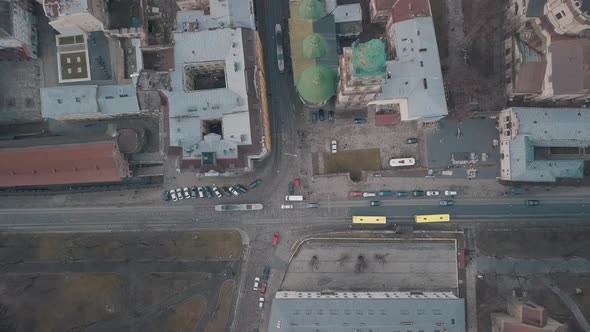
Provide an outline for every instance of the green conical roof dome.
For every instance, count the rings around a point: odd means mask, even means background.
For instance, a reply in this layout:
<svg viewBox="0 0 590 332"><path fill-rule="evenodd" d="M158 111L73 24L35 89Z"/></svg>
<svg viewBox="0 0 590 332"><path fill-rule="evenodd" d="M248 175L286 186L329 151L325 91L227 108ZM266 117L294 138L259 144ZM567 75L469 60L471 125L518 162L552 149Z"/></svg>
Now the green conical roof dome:
<svg viewBox="0 0 590 332"><path fill-rule="evenodd" d="M312 33L306 37L303 41L303 54L305 58L315 58L324 56L326 53L326 42L325 38L320 35L316 33Z"/></svg>
<svg viewBox="0 0 590 332"><path fill-rule="evenodd" d="M381 40L373 39L366 43L355 43L353 46L353 55L352 59L353 63L354 75L363 76L385 75L386 71L386 60L385 45Z"/></svg>
<svg viewBox="0 0 590 332"><path fill-rule="evenodd" d="M324 5L318 0L302 0L299 7L299 17L310 20L316 20L323 16L325 9Z"/></svg>
<svg viewBox="0 0 590 332"><path fill-rule="evenodd" d="M337 82L337 74L335 70L321 65L312 65L303 71L297 85L297 89L302 99L309 104L316 105L322 105L335 95Z"/></svg>

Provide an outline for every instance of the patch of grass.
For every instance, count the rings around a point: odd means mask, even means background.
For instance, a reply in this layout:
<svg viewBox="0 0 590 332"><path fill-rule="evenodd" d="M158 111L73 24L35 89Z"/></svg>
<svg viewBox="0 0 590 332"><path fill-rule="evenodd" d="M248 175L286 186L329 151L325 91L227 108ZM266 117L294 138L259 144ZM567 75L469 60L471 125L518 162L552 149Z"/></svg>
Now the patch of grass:
<svg viewBox="0 0 590 332"><path fill-rule="evenodd" d="M222 285L219 295L219 297L212 320L208 324L206 328L205 332L222 332L226 330L226 326L228 321L233 300L232 294L235 284L234 280L226 280Z"/></svg>
<svg viewBox="0 0 590 332"><path fill-rule="evenodd" d="M170 258L200 260L239 260L241 255L241 238L238 231L229 231L205 230L203 231L164 233L155 232L133 233L65 234L39 234L34 236L5 234L0 235L0 241L3 245L0 249L0 259L22 259L22 261L48 262L53 261L76 261L101 260L107 257L112 260L168 259Z"/></svg>
<svg viewBox="0 0 590 332"><path fill-rule="evenodd" d="M83 330L86 325L113 317L123 309L118 306L122 301L121 297L122 278L116 274L69 274L60 276L50 275L37 278L54 279L53 287L61 288L61 292L56 292L46 299L43 303L30 312L32 316L35 323L30 331L54 332L73 330L77 328ZM45 280L49 284L49 280Z"/></svg>
<svg viewBox="0 0 590 332"><path fill-rule="evenodd" d="M166 332L190 332L194 331L202 317L207 306L207 300L201 294L197 294L190 297L174 307L163 313L159 321L159 331Z"/></svg>
<svg viewBox="0 0 590 332"><path fill-rule="evenodd" d="M448 30L447 8L444 0L431 0L430 2L433 19L434 23L437 42L440 56L441 60L447 57L449 53L448 46Z"/></svg>
<svg viewBox="0 0 590 332"><path fill-rule="evenodd" d="M324 157L325 173L338 173L349 172L351 180L355 181L359 181L362 175L362 171L376 171L381 169L381 162L380 151L377 147L372 149L364 149L343 151L336 153L325 153Z"/></svg>

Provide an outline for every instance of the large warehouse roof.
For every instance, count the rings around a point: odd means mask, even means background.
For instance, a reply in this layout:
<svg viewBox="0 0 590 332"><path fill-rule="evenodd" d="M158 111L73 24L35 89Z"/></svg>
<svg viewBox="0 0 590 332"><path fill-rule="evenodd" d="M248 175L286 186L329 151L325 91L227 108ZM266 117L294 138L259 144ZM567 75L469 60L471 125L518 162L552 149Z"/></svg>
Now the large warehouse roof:
<svg viewBox="0 0 590 332"><path fill-rule="evenodd" d="M359 293L350 292L330 293L279 291L273 300L270 319L268 327L268 332L348 332L361 331L384 332L400 331L425 332L460 332L465 331L465 315L464 300L457 297L449 292L425 293L419 292L381 292Z"/></svg>

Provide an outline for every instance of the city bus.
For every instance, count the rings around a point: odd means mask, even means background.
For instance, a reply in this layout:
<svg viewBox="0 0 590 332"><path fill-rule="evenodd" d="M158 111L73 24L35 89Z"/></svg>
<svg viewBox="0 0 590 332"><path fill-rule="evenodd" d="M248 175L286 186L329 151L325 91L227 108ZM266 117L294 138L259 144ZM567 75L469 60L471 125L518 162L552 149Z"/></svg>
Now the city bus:
<svg viewBox="0 0 590 332"><path fill-rule="evenodd" d="M415 222L418 223L432 223L445 222L449 222L450 220L450 215L448 214L435 214L433 215L416 215L415 218Z"/></svg>
<svg viewBox="0 0 590 332"><path fill-rule="evenodd" d="M387 222L386 217L384 216L353 216L352 221L353 224L386 224Z"/></svg>

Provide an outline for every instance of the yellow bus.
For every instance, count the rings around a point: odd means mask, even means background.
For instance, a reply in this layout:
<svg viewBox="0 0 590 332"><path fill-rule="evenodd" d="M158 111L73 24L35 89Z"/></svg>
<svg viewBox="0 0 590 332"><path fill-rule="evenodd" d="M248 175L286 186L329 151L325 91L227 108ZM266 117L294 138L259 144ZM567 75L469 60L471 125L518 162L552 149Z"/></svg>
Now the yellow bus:
<svg viewBox="0 0 590 332"><path fill-rule="evenodd" d="M353 224L386 224L387 221L385 216L353 216L352 221Z"/></svg>
<svg viewBox="0 0 590 332"><path fill-rule="evenodd" d="M416 215L415 218L415 222L418 223L432 223L445 222L449 222L450 220L450 215L448 214L436 214L434 215Z"/></svg>

